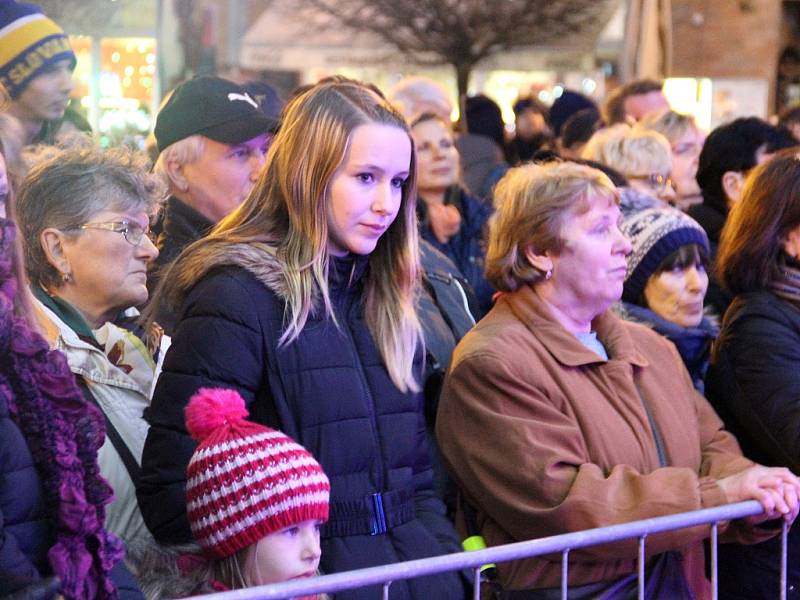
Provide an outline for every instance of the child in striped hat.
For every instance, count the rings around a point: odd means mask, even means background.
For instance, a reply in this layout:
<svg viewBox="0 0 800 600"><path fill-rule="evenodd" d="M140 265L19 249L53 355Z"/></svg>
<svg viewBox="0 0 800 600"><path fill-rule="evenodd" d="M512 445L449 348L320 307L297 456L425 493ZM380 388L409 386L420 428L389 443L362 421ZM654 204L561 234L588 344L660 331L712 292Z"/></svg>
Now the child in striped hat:
<svg viewBox="0 0 800 600"><path fill-rule="evenodd" d="M187 513L193 535L211 562L215 590L237 589L316 575L321 553L319 537L320 526L328 519L330 484L320 465L306 449L281 432L246 420L248 414L241 396L231 389L201 389L193 396L185 410L187 430L199 443L187 468Z"/></svg>

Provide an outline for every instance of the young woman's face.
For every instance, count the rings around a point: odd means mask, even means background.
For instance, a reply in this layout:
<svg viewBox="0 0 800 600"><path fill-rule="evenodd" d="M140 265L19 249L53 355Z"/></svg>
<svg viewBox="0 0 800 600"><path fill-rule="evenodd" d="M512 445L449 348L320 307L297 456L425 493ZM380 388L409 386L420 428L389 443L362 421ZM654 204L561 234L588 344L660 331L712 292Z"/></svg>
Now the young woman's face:
<svg viewBox="0 0 800 600"><path fill-rule="evenodd" d="M411 153L411 142L406 132L395 126L372 123L356 127L351 136L349 149L343 163L333 176L329 188L328 219L328 252L335 256L343 256L349 253L368 255L374 250L379 240L395 219L401 206L403 186L410 173Z"/></svg>
<svg viewBox="0 0 800 600"><path fill-rule="evenodd" d="M696 264L685 268L681 267L659 273L650 277L643 292L644 298L648 308L661 317L681 327L697 327L703 318L703 303L708 285L708 276L702 264Z"/></svg>
<svg viewBox="0 0 800 600"><path fill-rule="evenodd" d="M254 586L287 581L316 575L321 555L320 542L320 533L321 521L309 520L266 536L257 543L248 558L246 569L246 578L248 586Z"/></svg>
<svg viewBox="0 0 800 600"><path fill-rule="evenodd" d="M411 133L415 145L418 169L417 178L417 186L420 193L431 192L441 192L458 181L459 155L454 143L451 130L437 118L421 122L412 128Z"/></svg>

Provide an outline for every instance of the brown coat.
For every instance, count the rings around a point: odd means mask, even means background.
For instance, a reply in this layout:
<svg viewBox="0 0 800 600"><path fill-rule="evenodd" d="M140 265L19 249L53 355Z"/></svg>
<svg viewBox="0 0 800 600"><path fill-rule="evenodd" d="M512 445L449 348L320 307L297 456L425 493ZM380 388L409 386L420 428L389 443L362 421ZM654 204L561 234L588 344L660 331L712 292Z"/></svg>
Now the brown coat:
<svg viewBox="0 0 800 600"><path fill-rule="evenodd" d="M648 328L621 320L609 311L596 318L592 325L611 358L606 362L555 321L544 303L530 287L503 296L456 348L439 407L437 432L445 462L477 513L478 524L488 545L492 546L720 505L728 502L716 480L751 466L706 400L696 392L674 346ZM636 539L572 552L570 556L570 584L612 580L635 569ZM647 547L649 555L668 549L684 550L686 571L699 597L705 596L701 540L708 535L706 526L648 537ZM500 582L509 590L559 586L560 582L560 555L527 559L499 565ZM646 398L664 440L669 467L661 469L653 435L636 383ZM753 540L754 532L738 523L728 529L726 538Z"/></svg>

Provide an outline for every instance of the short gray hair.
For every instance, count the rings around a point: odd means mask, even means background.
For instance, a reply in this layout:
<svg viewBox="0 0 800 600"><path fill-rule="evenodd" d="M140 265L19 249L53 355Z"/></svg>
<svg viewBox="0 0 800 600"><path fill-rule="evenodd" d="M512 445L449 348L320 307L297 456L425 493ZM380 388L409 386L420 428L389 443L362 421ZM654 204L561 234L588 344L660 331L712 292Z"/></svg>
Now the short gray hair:
<svg viewBox="0 0 800 600"><path fill-rule="evenodd" d="M27 270L32 284L55 288L62 284L58 271L48 260L40 241L41 232L50 227L66 232L74 230L90 220L95 215L105 210L120 211L143 208L149 215L154 215L165 195L165 187L147 170L148 162L145 155L121 148L105 151L93 147L62 151L33 167L22 182L17 199L17 218L22 237Z"/></svg>
<svg viewBox="0 0 800 600"><path fill-rule="evenodd" d="M169 162L175 162L181 165L190 164L200 159L205 149L207 138L199 134L195 134L175 142L166 147L159 155L153 168L154 173L172 190L173 183L169 174L167 166Z"/></svg>
<svg viewBox="0 0 800 600"><path fill-rule="evenodd" d="M672 168L672 156L670 144L666 137L656 131L637 127L631 128L623 124L597 131L587 143L581 154L582 158L602 163L616 170L627 178L647 176L653 174L669 175Z"/></svg>

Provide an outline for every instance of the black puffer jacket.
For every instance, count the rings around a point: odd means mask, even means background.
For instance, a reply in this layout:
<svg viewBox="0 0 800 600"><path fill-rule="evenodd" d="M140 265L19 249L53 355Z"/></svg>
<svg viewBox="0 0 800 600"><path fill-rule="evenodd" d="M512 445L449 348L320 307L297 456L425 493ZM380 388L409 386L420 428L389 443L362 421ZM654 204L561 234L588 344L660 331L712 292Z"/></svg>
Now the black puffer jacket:
<svg viewBox="0 0 800 600"><path fill-rule="evenodd" d="M800 474L800 325L800 307L767 291L761 291L737 296L729 307L713 352L706 380L706 395L730 431L736 435L746 456L762 464L787 467ZM780 539L776 538L754 546L722 545L720 549L720 598L742 600L765 600L777 597ZM790 558L788 575L791 598L800 598L800 562ZM800 552L800 530L796 524L789 533L789 556L797 557Z"/></svg>
<svg viewBox="0 0 800 600"><path fill-rule="evenodd" d="M151 426L144 450L139 501L145 520L158 540L171 543L188 541L190 534L185 512L185 470L195 445L185 432L183 410L190 396L201 387L233 387L245 398L254 420L283 430L304 445L319 460L331 481L331 519L322 532L321 571L330 573L459 551L455 530L444 516L443 503L433 494L431 464L427 446L421 393L401 393L391 382L363 318L361 295L367 261L335 261L331 278L331 294L340 329L329 320L312 316L296 341L278 350L276 345L283 329L284 306L280 271L271 255L253 244L226 247L186 297L147 418ZM392 599L463 598L464 592L459 575L451 574L392 584ZM337 599L373 598L380 593L377 587L337 594ZM382 531L378 507L382 501L387 531ZM347 284L354 267L354 283Z"/></svg>

